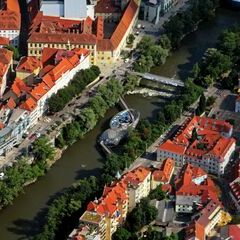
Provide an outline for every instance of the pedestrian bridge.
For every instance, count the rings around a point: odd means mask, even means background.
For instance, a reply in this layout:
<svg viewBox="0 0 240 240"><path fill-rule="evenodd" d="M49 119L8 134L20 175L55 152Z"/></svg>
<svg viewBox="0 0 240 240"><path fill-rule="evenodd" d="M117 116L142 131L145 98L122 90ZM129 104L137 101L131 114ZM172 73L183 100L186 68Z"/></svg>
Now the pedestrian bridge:
<svg viewBox="0 0 240 240"><path fill-rule="evenodd" d="M160 83L168 85L184 87L184 82L181 82L183 81L177 79L171 78L166 77L153 74L147 73L132 72L132 74L139 76L148 80L154 81Z"/></svg>

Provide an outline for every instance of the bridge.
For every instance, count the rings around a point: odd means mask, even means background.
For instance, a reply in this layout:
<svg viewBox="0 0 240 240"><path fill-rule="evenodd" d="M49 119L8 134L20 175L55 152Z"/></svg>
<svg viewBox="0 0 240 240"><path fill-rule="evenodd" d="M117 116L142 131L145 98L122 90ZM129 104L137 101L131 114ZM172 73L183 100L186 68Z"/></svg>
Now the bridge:
<svg viewBox="0 0 240 240"><path fill-rule="evenodd" d="M177 79L171 78L166 77L153 74L147 73L132 72L132 74L139 76L148 80L154 81L160 83L168 85L171 85L177 87L177 86L184 87L184 82L181 82L183 81Z"/></svg>

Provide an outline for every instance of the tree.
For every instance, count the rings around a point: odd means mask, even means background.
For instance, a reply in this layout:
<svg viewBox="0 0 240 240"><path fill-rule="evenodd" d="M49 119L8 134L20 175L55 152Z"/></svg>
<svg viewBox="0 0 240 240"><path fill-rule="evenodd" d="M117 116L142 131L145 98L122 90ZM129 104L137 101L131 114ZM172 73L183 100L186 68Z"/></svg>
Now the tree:
<svg viewBox="0 0 240 240"><path fill-rule="evenodd" d="M129 231L122 227L119 227L115 233L113 235L112 239L115 240L129 240L131 236L131 233Z"/></svg>
<svg viewBox="0 0 240 240"><path fill-rule="evenodd" d="M154 199L161 200L166 198L167 197L167 193L166 192L162 190L162 185L160 185L155 188L155 189L150 192L149 197L150 199Z"/></svg>
<svg viewBox="0 0 240 240"><path fill-rule="evenodd" d="M44 161L48 159L53 159L55 151L53 146L46 137L39 137L33 144L33 153L36 161Z"/></svg>
<svg viewBox="0 0 240 240"><path fill-rule="evenodd" d="M202 94L199 101L198 109L200 114L201 114L205 111L206 107L206 98L204 94Z"/></svg>
<svg viewBox="0 0 240 240"><path fill-rule="evenodd" d="M90 105L94 112L98 117L103 117L105 114L108 108L107 104L104 100L100 95L98 95L96 96L90 100Z"/></svg>
<svg viewBox="0 0 240 240"><path fill-rule="evenodd" d="M198 135L196 127L195 129L194 127L192 131L191 142L193 142L198 139Z"/></svg>
<svg viewBox="0 0 240 240"><path fill-rule="evenodd" d="M97 117L93 110L90 108L86 108L81 111L80 120L79 122L80 128L83 134L84 133L85 133L94 128L97 122Z"/></svg>

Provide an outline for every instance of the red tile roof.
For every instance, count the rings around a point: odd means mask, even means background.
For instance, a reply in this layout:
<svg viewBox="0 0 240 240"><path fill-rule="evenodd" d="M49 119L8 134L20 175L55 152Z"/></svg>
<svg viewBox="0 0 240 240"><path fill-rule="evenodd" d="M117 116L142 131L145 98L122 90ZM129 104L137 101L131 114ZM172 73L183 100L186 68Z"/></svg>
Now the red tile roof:
<svg viewBox="0 0 240 240"><path fill-rule="evenodd" d="M7 103L7 107L10 109L14 109L16 106L16 104L12 97L10 98L9 99Z"/></svg>
<svg viewBox="0 0 240 240"><path fill-rule="evenodd" d="M7 72L11 63L13 56L13 52L3 48L0 48L0 83L1 83L4 76Z"/></svg>
<svg viewBox="0 0 240 240"><path fill-rule="evenodd" d="M163 163L160 170L157 170L153 171L152 176L152 177L155 181L164 182L162 183L167 183L169 182L173 172L175 162L171 158L167 158Z"/></svg>
<svg viewBox="0 0 240 240"><path fill-rule="evenodd" d="M127 204L127 202L126 202L128 198L125 185L120 182L121 183L117 183L115 186L109 187L105 187L103 193L102 197L98 200L93 202L92 201L88 204L87 209L87 211L92 211L96 212L101 215L107 215L111 217L116 214L116 211L119 210L120 212L119 205L123 204Z"/></svg>
<svg viewBox="0 0 240 240"><path fill-rule="evenodd" d="M3 37L0 36L0 45L4 46L9 45L9 38Z"/></svg>
<svg viewBox="0 0 240 240"><path fill-rule="evenodd" d="M209 178L207 174L202 168L198 167L194 167L194 166L190 164L186 164L182 169L178 177L175 181L176 192L176 196L201 196L201 201L202 205L206 204L206 203L210 197L213 200L218 200L218 191L213 181Z"/></svg>
<svg viewBox="0 0 240 240"><path fill-rule="evenodd" d="M71 20L67 19L63 19L59 17L44 16L42 12L39 12L33 21L30 30L30 36L27 42L42 43L62 43L81 44L96 45L96 37L94 34L84 33L83 32L84 21ZM89 24L90 20L85 23Z"/></svg>
<svg viewBox="0 0 240 240"><path fill-rule="evenodd" d="M17 66L16 71L31 73L32 73L37 69L39 68L40 69L42 68L42 64L40 60L36 57L32 56L27 56L29 57L24 56L24 58L23 56Z"/></svg>
<svg viewBox="0 0 240 240"><path fill-rule="evenodd" d="M20 30L21 20L20 14L14 11L10 10L0 10L0 30Z"/></svg>
<svg viewBox="0 0 240 240"><path fill-rule="evenodd" d="M20 108L24 109L28 111L32 111L36 108L37 104L37 103L33 98L29 97L27 100L20 105Z"/></svg>
<svg viewBox="0 0 240 240"><path fill-rule="evenodd" d="M122 182L127 185L137 186L145 180L151 172L149 169L142 166L141 166L125 174L122 178L121 182Z"/></svg>
<svg viewBox="0 0 240 240"><path fill-rule="evenodd" d="M117 48L118 47L130 26L138 10L138 6L134 0L131 0L128 5L120 21L110 39L106 39L98 41L97 46L97 50L100 51L111 51Z"/></svg>
<svg viewBox="0 0 240 240"><path fill-rule="evenodd" d="M196 116L186 123L174 138L173 140L168 140L159 146L159 150L167 151L175 153L179 155L186 155L190 156L201 157L205 155L215 155L221 163L223 160L229 149L236 141L234 138L223 137L222 134L223 133L229 134L232 129L232 125L225 121L208 118ZM192 133L194 127L197 131L197 135L202 137L193 142L191 141ZM199 144L203 145L200 149Z"/></svg>

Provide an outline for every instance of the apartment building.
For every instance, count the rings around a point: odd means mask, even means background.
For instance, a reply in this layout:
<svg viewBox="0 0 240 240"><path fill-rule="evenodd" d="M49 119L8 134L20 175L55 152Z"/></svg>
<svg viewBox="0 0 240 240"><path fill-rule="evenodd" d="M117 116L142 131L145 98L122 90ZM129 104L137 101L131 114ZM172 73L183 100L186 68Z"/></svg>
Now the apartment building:
<svg viewBox="0 0 240 240"><path fill-rule="evenodd" d="M125 46L128 36L132 31L134 25L137 19L139 9L139 5L133 0L131 0L124 11L116 28L110 38L105 38L104 33L104 17L99 15L94 21L89 16L84 20L73 20L50 16L44 16L42 12L39 12L32 22L30 30L30 36L28 40L28 56L35 56L40 57L43 48L46 47L66 49L70 50L74 48L86 48L90 51L91 55L90 59L92 64L99 65L99 66L109 64L116 62L120 55L121 50Z"/></svg>
<svg viewBox="0 0 240 240"><path fill-rule="evenodd" d="M109 187L106 186L100 199L92 201L88 204L87 209L80 218L79 222L80 222L78 229L76 229L69 235L69 239L76 239L75 236L84 236L82 229L86 228L93 229L93 232L89 232L86 234L91 235L92 239L111 240L112 234L117 230L117 226L122 223L126 219L126 215L128 210L128 198L126 186L121 182L119 182L114 185ZM84 239L89 239L85 237Z"/></svg>
<svg viewBox="0 0 240 240"><path fill-rule="evenodd" d="M154 189L161 184L162 185L169 184L170 181L172 177L174 170L174 164L175 166L174 160L170 159L172 158L166 158L161 165L160 169L155 170L152 172L151 185L151 189Z"/></svg>
<svg viewBox="0 0 240 240"><path fill-rule="evenodd" d="M129 198L129 203L128 208L130 212L134 207L135 207L137 203L139 203L142 198L147 197L151 189L151 171L148 169L144 167L141 166L129 172L122 177L121 182L122 182L127 185L128 196Z"/></svg>
<svg viewBox="0 0 240 240"><path fill-rule="evenodd" d="M192 119L188 119L182 126L178 132L172 140L169 139L160 145L157 152L157 157L158 161L163 160L169 157L175 160L177 166L182 166L186 163L190 163L194 165L202 168L206 171L215 174L220 175L224 174L225 168L229 161L231 156L235 150L236 144L236 140L231 137L233 129L233 126L227 122L220 120L196 116L195 115Z"/></svg>
<svg viewBox="0 0 240 240"><path fill-rule="evenodd" d="M10 0L5 2L4 9L0 10L0 37L8 38L10 42L10 44L15 45L13 46L18 47L19 43L19 39L21 24L21 16L20 11L19 4L17 0Z"/></svg>
<svg viewBox="0 0 240 240"><path fill-rule="evenodd" d="M74 49L70 51L54 49L44 49L43 52L42 65L43 67L37 76L35 76L36 66L31 66L27 64L28 66L33 67L31 77L16 78L13 83L9 91L5 93L3 98L4 100L1 106L0 113L0 155L4 154L13 148L17 144L19 144L24 133L32 126L37 123L48 108L47 102L49 98L59 90L68 85L73 77L79 70L89 68L90 63L89 56L89 51L86 49ZM27 63L23 61L18 67L18 70L23 70ZM28 68L28 75L30 68Z"/></svg>
<svg viewBox="0 0 240 240"><path fill-rule="evenodd" d="M185 240L193 240L195 239L200 240L206 240L208 236L214 228L220 221L222 216L222 204L218 201L211 200L206 206L200 213L200 214L195 221L193 225L187 228Z"/></svg>
<svg viewBox="0 0 240 240"><path fill-rule="evenodd" d="M175 185L176 193L175 209L177 213L194 213L203 208L210 199L214 200L218 200L217 188L212 180L208 176L206 172L202 169L198 167L195 167L190 164L186 164L182 169L175 181Z"/></svg>
<svg viewBox="0 0 240 240"><path fill-rule="evenodd" d="M6 89L7 81L7 80L12 68L13 58L13 52L3 48L0 48L0 97L1 99Z"/></svg>

